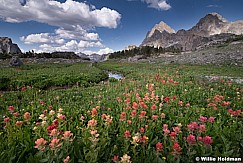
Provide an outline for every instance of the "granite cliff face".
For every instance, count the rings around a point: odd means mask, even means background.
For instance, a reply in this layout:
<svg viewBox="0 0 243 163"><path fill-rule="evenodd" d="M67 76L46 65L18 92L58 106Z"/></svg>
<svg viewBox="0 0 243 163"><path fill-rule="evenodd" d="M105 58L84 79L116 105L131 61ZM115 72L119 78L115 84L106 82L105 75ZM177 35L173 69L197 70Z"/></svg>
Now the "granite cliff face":
<svg viewBox="0 0 243 163"><path fill-rule="evenodd" d="M147 46L162 47L164 48L174 46L175 48L179 48L184 51L188 51L193 50L211 43L219 41L223 41L235 35L239 35L243 34L243 20L239 20L234 22L229 22L224 18L220 15L216 13L211 13L199 20L199 21L195 26L188 30L182 29L176 32L173 29L163 22L155 25L142 42L141 46Z"/></svg>
<svg viewBox="0 0 243 163"><path fill-rule="evenodd" d="M15 54L20 54L22 53L20 49L17 44L12 43L12 40L10 38L6 37L0 37L0 53Z"/></svg>

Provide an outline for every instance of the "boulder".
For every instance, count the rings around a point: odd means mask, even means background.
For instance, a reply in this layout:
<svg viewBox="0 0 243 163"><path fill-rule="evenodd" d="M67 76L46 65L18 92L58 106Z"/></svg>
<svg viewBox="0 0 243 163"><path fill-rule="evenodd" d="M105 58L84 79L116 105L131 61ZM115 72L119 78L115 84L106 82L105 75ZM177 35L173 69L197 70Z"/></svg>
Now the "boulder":
<svg viewBox="0 0 243 163"><path fill-rule="evenodd" d="M9 65L13 67L19 66L23 65L23 63L20 59L19 57L15 56L13 56L10 60Z"/></svg>

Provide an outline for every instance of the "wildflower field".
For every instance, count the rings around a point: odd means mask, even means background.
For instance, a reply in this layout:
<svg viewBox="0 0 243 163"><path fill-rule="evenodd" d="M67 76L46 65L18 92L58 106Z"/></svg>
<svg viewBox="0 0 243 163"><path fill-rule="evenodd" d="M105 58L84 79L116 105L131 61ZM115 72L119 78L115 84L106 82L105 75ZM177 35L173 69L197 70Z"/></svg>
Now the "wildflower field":
<svg viewBox="0 0 243 163"><path fill-rule="evenodd" d="M242 77L243 67L221 66L168 65L141 63L129 63L105 62L96 64L84 63L71 65L65 64L39 65L26 65L21 68L0 68L1 87L0 100L0 162L19 162L23 163L44 162L90 162L120 162L124 163L133 162L137 163L144 162L194 162L197 156L243 158L243 85L219 77L209 81L203 77L207 75L221 76ZM122 73L125 77L120 80L108 79L107 71Z"/></svg>

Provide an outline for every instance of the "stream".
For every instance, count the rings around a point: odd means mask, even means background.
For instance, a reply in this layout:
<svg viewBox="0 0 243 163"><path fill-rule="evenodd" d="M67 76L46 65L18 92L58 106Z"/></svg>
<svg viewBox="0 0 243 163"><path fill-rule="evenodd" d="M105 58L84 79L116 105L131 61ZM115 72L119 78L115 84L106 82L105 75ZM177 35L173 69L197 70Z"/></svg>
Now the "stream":
<svg viewBox="0 0 243 163"><path fill-rule="evenodd" d="M122 79L123 77L121 74L117 73L108 72L109 78L114 78L118 80Z"/></svg>

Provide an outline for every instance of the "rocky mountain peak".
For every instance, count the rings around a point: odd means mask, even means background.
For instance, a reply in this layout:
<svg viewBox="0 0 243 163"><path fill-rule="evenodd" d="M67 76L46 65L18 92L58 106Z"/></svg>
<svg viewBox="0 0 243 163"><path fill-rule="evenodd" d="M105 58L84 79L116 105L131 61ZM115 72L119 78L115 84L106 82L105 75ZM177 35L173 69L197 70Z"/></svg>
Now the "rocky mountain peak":
<svg viewBox="0 0 243 163"><path fill-rule="evenodd" d="M170 27L170 26L165 23L166 22L161 21L158 25L157 23L148 34L147 37L151 37L154 33L156 30L162 33L163 31L167 31L165 32L172 34L170 33L175 33L175 30Z"/></svg>
<svg viewBox="0 0 243 163"><path fill-rule="evenodd" d="M229 21L226 19L221 15L215 12L211 12L213 13L209 13L208 15L211 15L216 17L223 22L227 23Z"/></svg>
<svg viewBox="0 0 243 163"><path fill-rule="evenodd" d="M5 53L10 54L8 53L14 54L18 54L22 53L17 44L13 44L11 38L5 37L0 37L0 53Z"/></svg>
<svg viewBox="0 0 243 163"><path fill-rule="evenodd" d="M222 29L229 23L224 17L217 13L212 13L208 14L204 17L200 19L200 20L194 27L190 29L190 31L197 34L201 36L209 36L222 33Z"/></svg>

